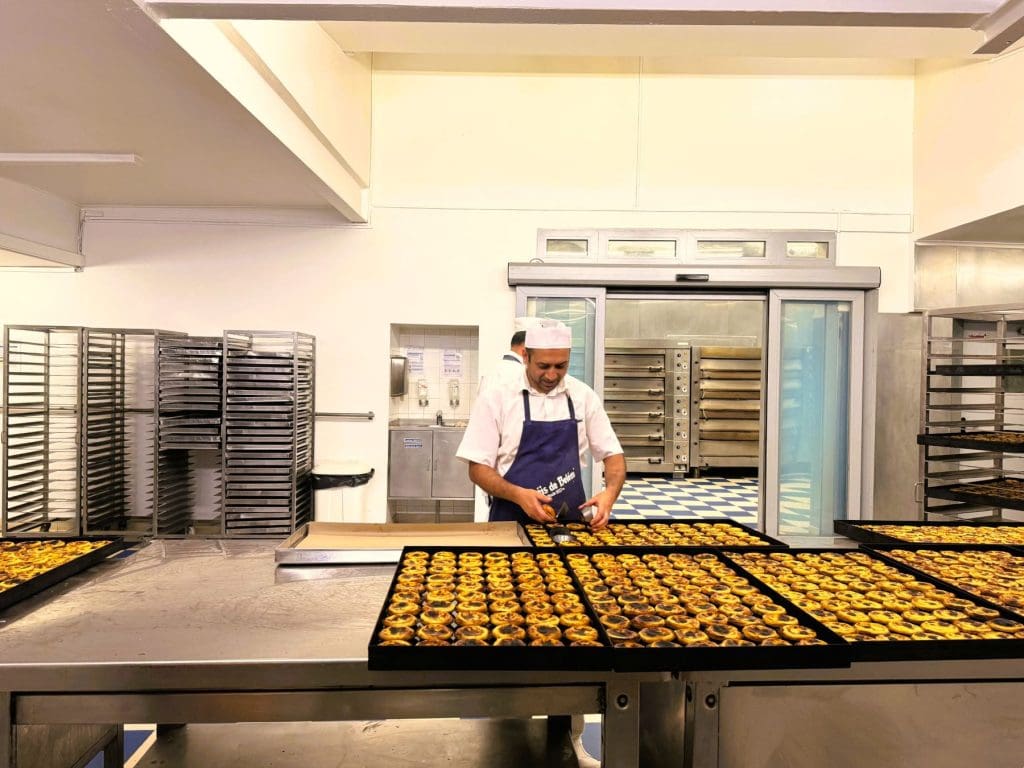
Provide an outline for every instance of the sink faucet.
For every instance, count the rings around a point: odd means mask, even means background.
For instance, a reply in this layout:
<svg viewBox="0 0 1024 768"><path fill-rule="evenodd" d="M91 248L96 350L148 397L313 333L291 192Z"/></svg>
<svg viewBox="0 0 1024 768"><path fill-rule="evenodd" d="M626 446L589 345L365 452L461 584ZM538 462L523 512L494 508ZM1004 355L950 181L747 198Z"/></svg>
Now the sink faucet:
<svg viewBox="0 0 1024 768"><path fill-rule="evenodd" d="M442 410L438 410L436 414L436 424L439 425L443 425L443 414Z"/></svg>

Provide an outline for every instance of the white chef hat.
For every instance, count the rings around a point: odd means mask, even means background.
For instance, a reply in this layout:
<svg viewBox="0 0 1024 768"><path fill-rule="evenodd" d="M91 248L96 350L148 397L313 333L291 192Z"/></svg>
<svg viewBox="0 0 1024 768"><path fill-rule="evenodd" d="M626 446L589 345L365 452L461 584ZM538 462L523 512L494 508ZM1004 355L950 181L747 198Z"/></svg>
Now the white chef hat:
<svg viewBox="0 0 1024 768"><path fill-rule="evenodd" d="M543 319L535 326L527 329L525 346L529 349L571 349L572 336L570 328L560 321Z"/></svg>
<svg viewBox="0 0 1024 768"><path fill-rule="evenodd" d="M523 332L528 330L532 327L539 325L543 319L538 317L530 316L523 316L514 318L514 333Z"/></svg>

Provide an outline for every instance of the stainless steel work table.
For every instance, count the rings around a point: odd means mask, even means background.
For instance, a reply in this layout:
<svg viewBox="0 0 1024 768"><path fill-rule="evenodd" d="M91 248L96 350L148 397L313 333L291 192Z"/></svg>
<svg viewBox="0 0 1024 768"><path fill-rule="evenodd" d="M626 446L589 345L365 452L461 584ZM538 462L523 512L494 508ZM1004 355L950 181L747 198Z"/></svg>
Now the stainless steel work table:
<svg viewBox="0 0 1024 768"><path fill-rule="evenodd" d="M638 766L638 698L640 681L660 678L571 671L369 671L366 647L393 573L393 566L274 568L273 543L209 540L155 541L127 557L107 561L6 612L0 624L0 768L15 764L15 726L68 724L289 722L458 717L494 718L603 713L606 765Z"/></svg>
<svg viewBox="0 0 1024 768"><path fill-rule="evenodd" d="M518 718L545 714L602 713L604 765L786 766L853 765L950 766L976 762L1017 767L1024 763L1024 660L876 662L843 669L682 672L675 675L586 672L453 671L385 672L367 670L366 646L392 573L391 566L274 569L271 543L210 541L156 541L125 559L108 561L6 612L0 624L0 768L13 765L13 734L55 724L296 722L389 720L397 722L394 738L434 732L414 720L445 717ZM436 732L458 738L456 728L447 725ZM465 741L467 749L483 742L476 736Z"/></svg>

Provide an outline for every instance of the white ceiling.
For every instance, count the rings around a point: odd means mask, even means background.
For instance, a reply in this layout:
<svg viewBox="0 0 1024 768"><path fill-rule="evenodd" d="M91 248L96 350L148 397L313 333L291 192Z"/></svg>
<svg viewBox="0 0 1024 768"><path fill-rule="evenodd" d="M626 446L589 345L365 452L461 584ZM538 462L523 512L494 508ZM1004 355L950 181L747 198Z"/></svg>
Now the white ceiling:
<svg viewBox="0 0 1024 768"><path fill-rule="evenodd" d="M39 165L0 163L0 175L86 206L168 206L325 207L312 173L161 30L158 23L133 0L0 0L0 153L47 152L136 153L142 160L136 165ZM267 16L318 19L343 50L407 54L443 54L451 59L518 55L688 57L679 65L714 70L714 57L746 57L825 58L870 59L875 63L969 56L985 38L971 27L1000 4L999 0L901 0L894 15L891 0L839 0L828 4L831 18L810 0L752 0L714 3L679 0L531 0L530 4L458 0L379 0L373 4L349 0L230 0L137 0L153 13L182 17ZM593 23L594 15L587 24L542 23L555 17L522 17L524 8L546 13L556 6L565 14L577 8L625 8L632 16L620 25ZM524 23L466 23L471 13L486 5L516 6ZM637 13L664 13L666 7L692 21L726 21L730 24L649 24ZM440 9L453 21L415 21L408 17ZM772 26L751 23L779 7ZM365 20L389 14L398 21ZM712 4L714 12L696 10Z"/></svg>
<svg viewBox="0 0 1024 768"><path fill-rule="evenodd" d="M142 159L138 165L61 164L57 165L0 163L0 175L86 206L112 205L289 207L326 205L313 187L314 178L267 130L197 65L131 0L3 0L0 4L0 153L43 152L135 153Z"/></svg>

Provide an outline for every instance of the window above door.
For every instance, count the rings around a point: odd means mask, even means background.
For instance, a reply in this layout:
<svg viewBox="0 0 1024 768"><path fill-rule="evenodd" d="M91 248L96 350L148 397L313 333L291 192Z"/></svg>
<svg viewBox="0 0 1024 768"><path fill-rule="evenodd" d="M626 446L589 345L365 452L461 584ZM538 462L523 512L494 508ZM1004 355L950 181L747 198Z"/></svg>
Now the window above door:
<svg viewBox="0 0 1024 768"><path fill-rule="evenodd" d="M577 230L538 230L536 260L550 264L564 263L655 264L696 263L805 266L817 268L835 266L836 232L820 230L689 230L667 229L583 229Z"/></svg>

